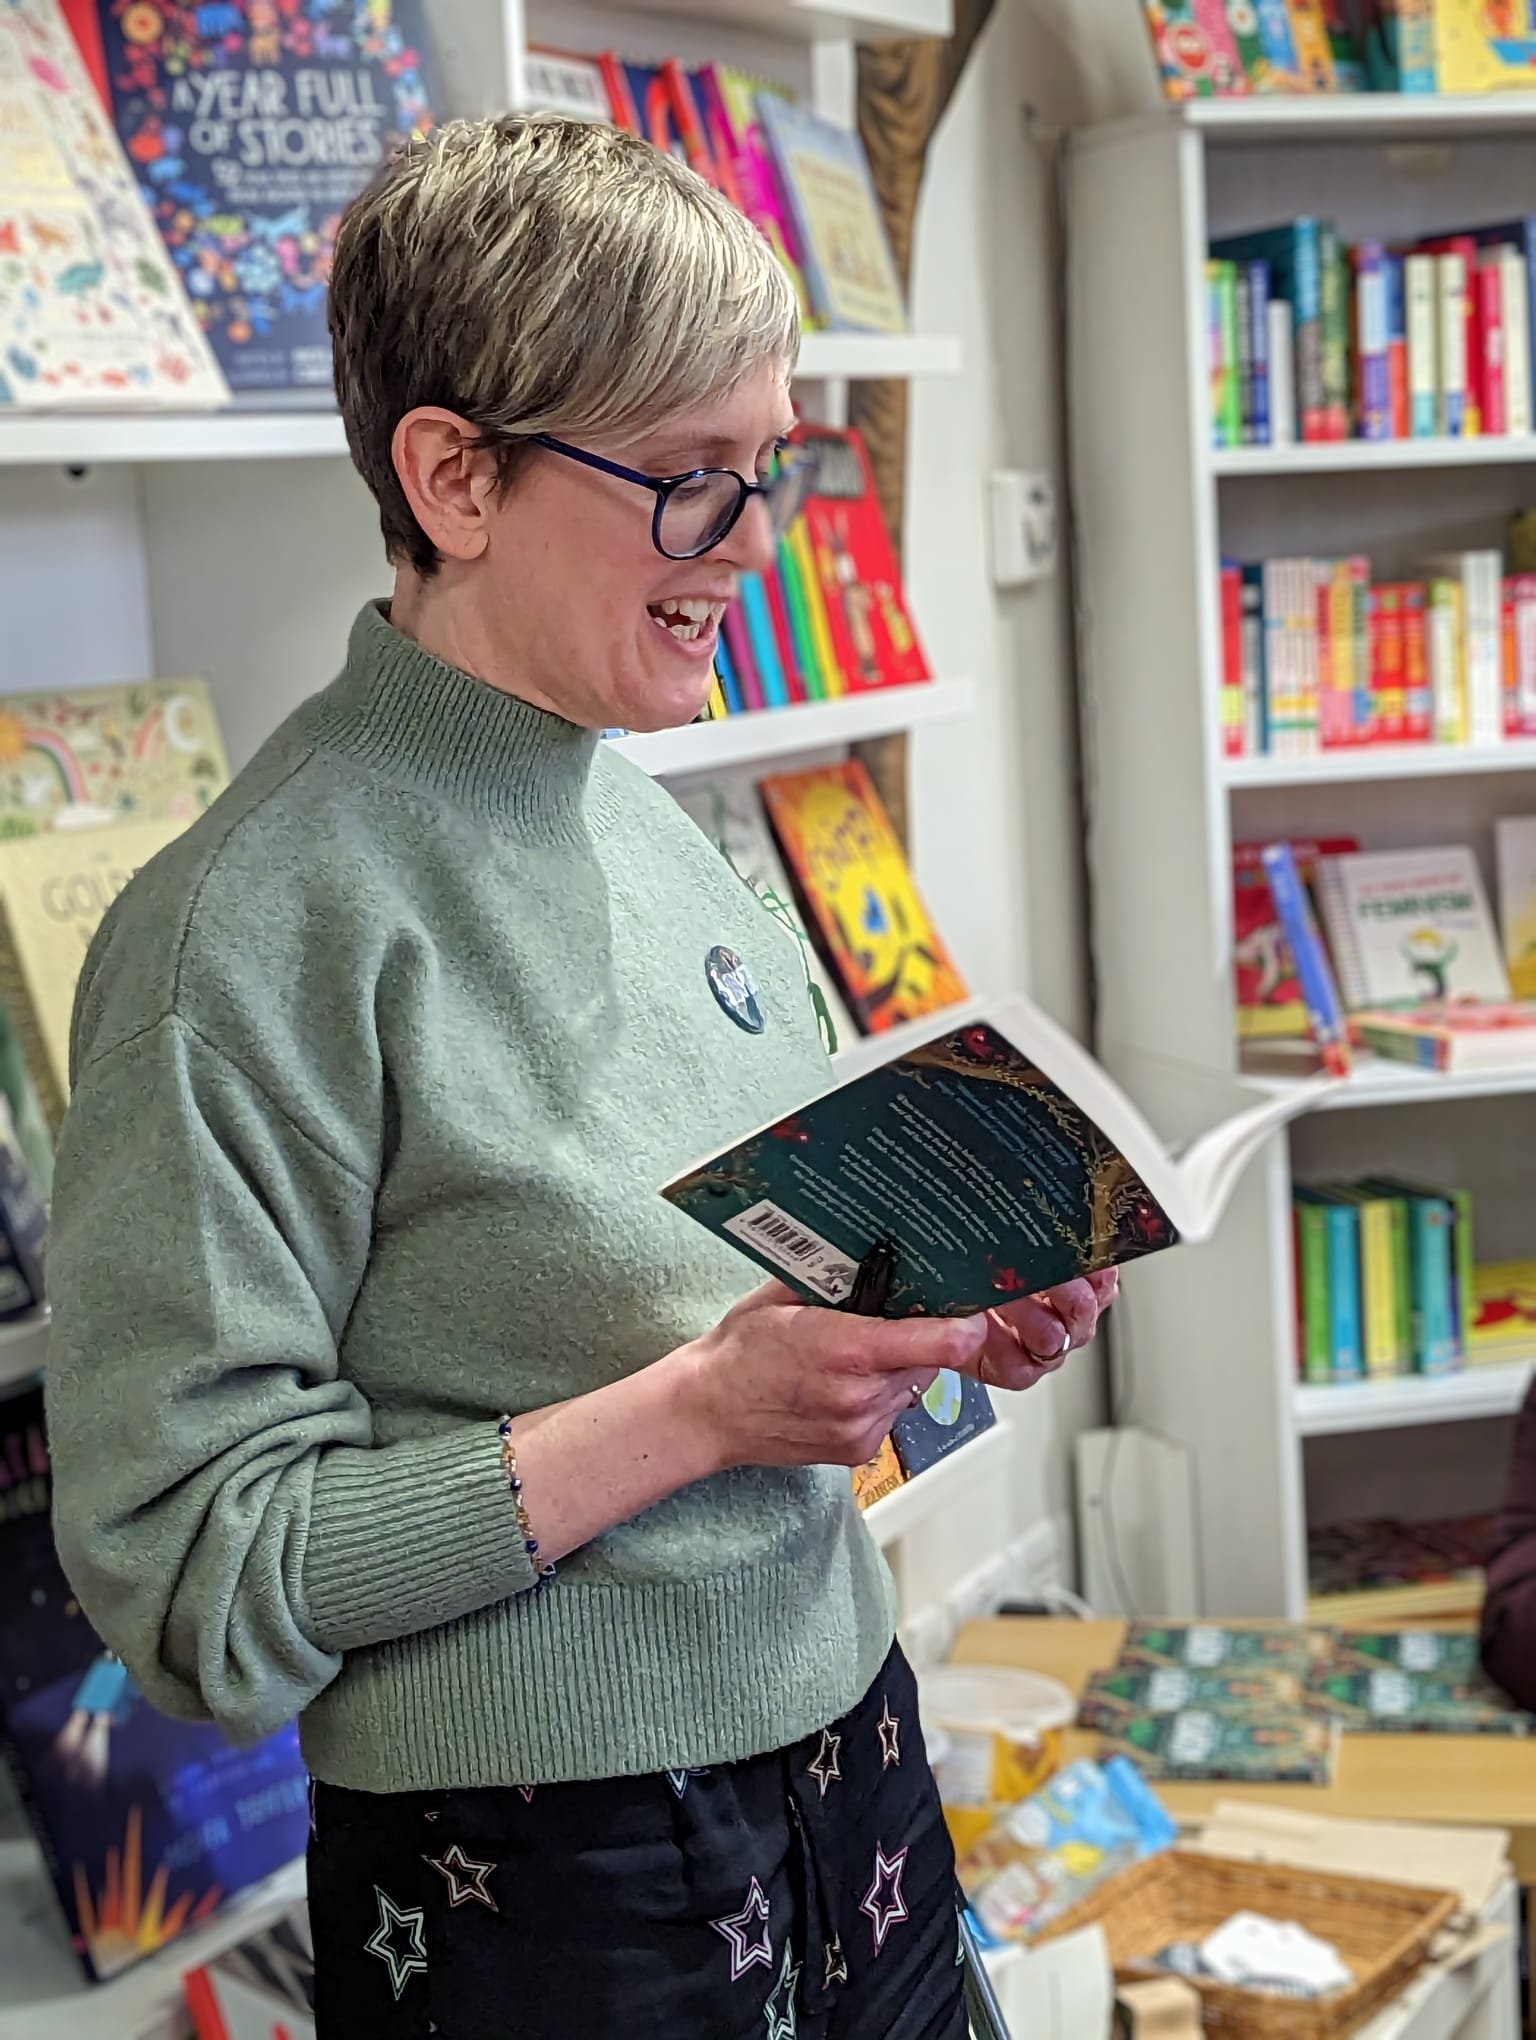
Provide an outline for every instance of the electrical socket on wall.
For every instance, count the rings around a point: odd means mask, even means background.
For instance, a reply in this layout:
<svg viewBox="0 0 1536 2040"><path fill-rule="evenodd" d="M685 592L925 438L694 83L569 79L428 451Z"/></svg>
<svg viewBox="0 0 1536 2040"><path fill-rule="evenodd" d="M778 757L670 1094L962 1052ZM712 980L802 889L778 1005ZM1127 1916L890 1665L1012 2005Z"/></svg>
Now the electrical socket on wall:
<svg viewBox="0 0 1536 2040"><path fill-rule="evenodd" d="M993 581L999 589L1017 588L1047 577L1055 571L1058 553L1058 514L1054 477L1047 471L996 470L989 476Z"/></svg>

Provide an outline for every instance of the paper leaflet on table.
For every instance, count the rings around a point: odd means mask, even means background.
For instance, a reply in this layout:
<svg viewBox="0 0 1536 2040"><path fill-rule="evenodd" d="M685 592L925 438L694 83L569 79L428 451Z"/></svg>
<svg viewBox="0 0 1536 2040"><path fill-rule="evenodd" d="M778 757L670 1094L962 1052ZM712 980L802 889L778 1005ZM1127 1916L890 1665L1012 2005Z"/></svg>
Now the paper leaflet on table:
<svg viewBox="0 0 1536 2040"><path fill-rule="evenodd" d="M1330 1079L1294 1086L1223 1122L1174 1160L1142 1115L1093 1057L1029 1001L1017 998L958 1007L925 1044L901 1053L680 1174L661 1194L764 1267L823 1303L844 1304L861 1261L878 1242L894 1246L897 1264L886 1314L967 1314L1186 1241L1210 1238L1244 1167L1269 1135L1315 1101Z"/></svg>

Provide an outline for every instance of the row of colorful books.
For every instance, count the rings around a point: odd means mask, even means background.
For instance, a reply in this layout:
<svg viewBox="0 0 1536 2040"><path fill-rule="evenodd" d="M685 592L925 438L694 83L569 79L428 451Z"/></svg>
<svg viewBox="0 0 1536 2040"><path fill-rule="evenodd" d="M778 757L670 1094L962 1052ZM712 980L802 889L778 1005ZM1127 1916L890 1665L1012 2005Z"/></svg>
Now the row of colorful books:
<svg viewBox="0 0 1536 2040"><path fill-rule="evenodd" d="M1229 1630L1212 1625L1135 1623L1129 1626L1118 1665L1089 1677L1080 1703L1079 1724L1105 1736L1106 1749L1127 1754L1152 1777L1322 1783L1330 1778L1339 1734L1422 1732L1526 1737L1536 1724L1480 1671L1477 1635L1469 1631L1367 1631L1274 1623Z"/></svg>
<svg viewBox="0 0 1536 2040"><path fill-rule="evenodd" d="M1536 56L1536 19L1525 0L1298 0L1142 0L1165 96L1175 102L1196 97L1371 91L1475 93L1528 87Z"/></svg>
<svg viewBox="0 0 1536 2040"><path fill-rule="evenodd" d="M1421 579L1374 582L1369 558L1296 556L1254 562L1222 561L1219 580L1221 628L1220 736L1223 756L1303 757L1367 744L1497 746L1506 740L1536 736L1536 573L1507 573L1501 551L1487 548L1439 557Z"/></svg>
<svg viewBox="0 0 1536 2040"><path fill-rule="evenodd" d="M739 597L725 613L715 658L721 690L716 713L769 709L928 680L932 674L905 603L901 581L863 441L857 432L800 425L792 439L817 455L817 478L803 513L780 541L776 566L765 574L742 574Z"/></svg>
<svg viewBox="0 0 1536 2040"><path fill-rule="evenodd" d="M674 58L656 66L606 52L594 57L534 47L527 54L525 89L529 104L593 121L610 121L685 161L755 222L794 280L807 327L898 333L907 326L903 295L859 135L820 117L783 86L717 63L690 69Z"/></svg>
<svg viewBox="0 0 1536 2040"><path fill-rule="evenodd" d="M1501 926L1495 923L1477 856L1467 844L1364 853L1353 836L1234 846L1234 992L1239 1039L1249 1044L1311 1040L1325 1059L1347 1068L1351 1042L1373 1054L1440 1070L1536 1066L1536 817L1499 817L1495 835Z"/></svg>
<svg viewBox="0 0 1536 2040"><path fill-rule="evenodd" d="M1295 1272L1298 1375L1309 1384L1343 1383L1413 1374L1439 1377L1467 1363L1474 1317L1472 1200L1466 1189L1446 1190L1382 1178L1347 1184L1295 1185L1292 1211Z"/></svg>
<svg viewBox="0 0 1536 2040"><path fill-rule="evenodd" d="M1213 443L1219 448L1337 441L1527 436L1533 423L1532 334L1536 285L1536 216L1491 224L1403 245L1371 240L1345 246L1330 221L1306 216L1269 229L1215 240L1207 264L1207 334Z"/></svg>

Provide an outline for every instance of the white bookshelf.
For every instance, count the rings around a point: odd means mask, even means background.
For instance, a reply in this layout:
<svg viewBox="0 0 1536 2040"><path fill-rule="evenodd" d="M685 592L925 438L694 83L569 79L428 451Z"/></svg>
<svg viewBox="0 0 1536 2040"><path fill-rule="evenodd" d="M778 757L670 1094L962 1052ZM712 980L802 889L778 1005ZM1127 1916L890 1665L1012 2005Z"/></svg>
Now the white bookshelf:
<svg viewBox="0 0 1536 2040"><path fill-rule="evenodd" d="M1498 541L1510 511L1536 501L1536 438L1215 450L1208 411L1203 269L1210 238L1313 214L1336 221L1342 239L1405 238L1526 213L1536 121L1535 94L1452 100L1379 97L1200 103L1074 135L1068 155L1072 429L1082 585L1085 732L1101 1053L1169 1140L1186 1139L1285 1079L1244 1077L1237 1064L1231 976L1230 848L1235 841L1353 833L1366 849L1471 841L1492 891L1492 823L1499 814L1536 811L1536 744L1225 760L1219 740L1219 558L1364 551L1380 579L1409 573L1434 551ZM1297 1382L1290 1214L1292 1180L1387 1172L1472 1187L1482 1260L1528 1254L1536 1070L1444 1076L1370 1060L1271 1146L1244 1178L1216 1240L1129 1270L1120 1307L1120 1417L1184 1446L1191 1466L1205 1608L1215 1616L1304 1612L1306 1524L1352 1513L1425 1515L1494 1505L1509 1425L1529 1368L1477 1367L1445 1379L1310 1387Z"/></svg>
<svg viewBox="0 0 1536 2040"><path fill-rule="evenodd" d="M1304 1438L1514 1415L1529 1387L1536 1351L1530 1356L1504 1363L1477 1365L1438 1377L1409 1376L1345 1384L1296 1384L1291 1404L1297 1431Z"/></svg>
<svg viewBox="0 0 1536 2040"><path fill-rule="evenodd" d="M720 721L610 740L614 748L657 778L679 778L757 763L767 764L796 753L814 752L963 718L973 713L975 689L972 680L960 678L882 689L838 699L729 716Z"/></svg>

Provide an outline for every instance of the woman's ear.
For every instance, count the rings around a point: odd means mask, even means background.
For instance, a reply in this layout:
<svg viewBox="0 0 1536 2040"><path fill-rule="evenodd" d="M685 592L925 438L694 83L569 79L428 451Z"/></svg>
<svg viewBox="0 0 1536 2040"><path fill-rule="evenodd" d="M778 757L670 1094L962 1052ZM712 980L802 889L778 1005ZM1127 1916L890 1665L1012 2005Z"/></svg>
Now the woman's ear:
<svg viewBox="0 0 1536 2040"><path fill-rule="evenodd" d="M423 406L408 413L396 426L390 447L395 470L413 514L437 550L445 558L466 562L480 558L490 544L490 523L499 477L493 451L473 447L473 429L449 410Z"/></svg>

